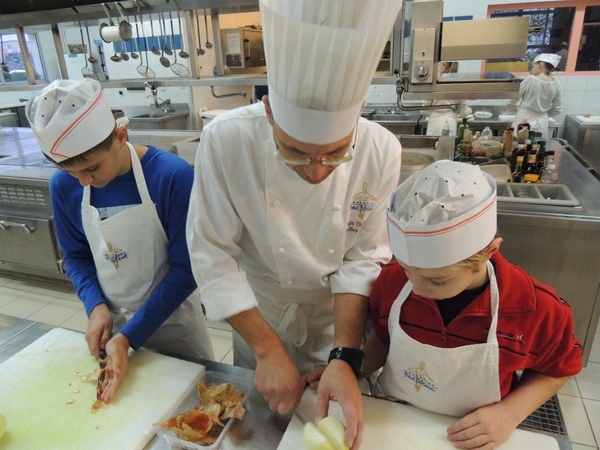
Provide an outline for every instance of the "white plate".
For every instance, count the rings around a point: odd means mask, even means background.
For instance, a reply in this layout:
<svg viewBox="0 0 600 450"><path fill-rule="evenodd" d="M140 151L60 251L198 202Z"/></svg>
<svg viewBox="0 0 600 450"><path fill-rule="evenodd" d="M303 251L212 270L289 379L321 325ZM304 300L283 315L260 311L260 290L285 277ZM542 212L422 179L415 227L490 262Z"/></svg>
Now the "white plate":
<svg viewBox="0 0 600 450"><path fill-rule="evenodd" d="M493 114L491 112L485 111L478 111L473 113L474 117L478 119L486 119L491 118Z"/></svg>

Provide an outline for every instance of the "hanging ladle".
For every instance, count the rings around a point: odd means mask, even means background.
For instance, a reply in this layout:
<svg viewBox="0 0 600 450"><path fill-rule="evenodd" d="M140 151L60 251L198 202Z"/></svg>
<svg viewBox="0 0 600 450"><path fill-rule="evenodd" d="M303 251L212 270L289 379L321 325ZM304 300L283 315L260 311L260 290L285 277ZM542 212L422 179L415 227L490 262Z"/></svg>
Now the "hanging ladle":
<svg viewBox="0 0 600 450"><path fill-rule="evenodd" d="M139 43L139 35L138 26L137 22L135 22L136 34L136 38L132 44L131 48L131 52L130 56L134 59L138 59L140 55L136 52L139 52L139 47L138 49ZM134 42L135 44L135 52L134 49Z"/></svg>
<svg viewBox="0 0 600 450"><path fill-rule="evenodd" d="M89 51L89 56L87 60L91 63L94 64L98 62L98 59L92 56L91 48L91 43L88 25L86 23L86 31L88 43Z"/></svg>
<svg viewBox="0 0 600 450"><path fill-rule="evenodd" d="M171 64L169 60L164 55L166 45L163 41L163 45L161 51L161 55L159 59L159 60L162 66L166 68L170 67ZM161 36L165 36L163 32L163 24L160 19L161 17L159 17L159 23ZM162 12L161 15L162 16Z"/></svg>
<svg viewBox="0 0 600 450"><path fill-rule="evenodd" d="M207 49L211 49L213 46L213 45L209 40L208 22L207 20L206 9L204 9L204 19L205 25L206 41L205 45Z"/></svg>
<svg viewBox="0 0 600 450"><path fill-rule="evenodd" d="M155 46L155 35L153 27L153 21L151 13L150 15L151 37L152 45L151 52L157 56L161 54L160 50ZM159 42L159 47L160 45L160 40Z"/></svg>
<svg viewBox="0 0 600 450"><path fill-rule="evenodd" d="M163 37L164 35L163 42L163 47L164 53L172 57L173 53L173 52L171 48L167 45L167 30L165 18L163 13L159 13L162 20L162 25L164 32Z"/></svg>
<svg viewBox="0 0 600 450"><path fill-rule="evenodd" d="M178 9L177 13L178 17L179 31L181 39L181 50L178 55L182 58L186 59L190 57L189 53L184 50L184 40L180 12Z"/></svg>
<svg viewBox="0 0 600 450"><path fill-rule="evenodd" d="M85 66L86 67L82 68L81 72L84 77L92 78L98 80L98 77L93 70L88 67L88 63L89 63L87 58L85 58ZM79 23L80 33L82 43L82 47L84 50L84 57L88 55L85 55L85 48L86 50L81 22L77 22ZM88 45L88 49L91 53L91 49L89 47L89 43Z"/></svg>
<svg viewBox="0 0 600 450"><path fill-rule="evenodd" d="M201 41L202 40L201 36L201 32L199 19L199 15L198 11L195 11L196 23L197 26L198 42L199 47L197 51L198 56L201 56L205 54L205 50L202 48Z"/></svg>
<svg viewBox="0 0 600 450"><path fill-rule="evenodd" d="M148 55L148 42L146 37L144 28L143 23L143 17L139 6L136 0L133 0L136 6L140 17L140 23L142 27L143 36L144 40L144 50L146 58L146 65L143 65L143 59L141 56L141 50L140 53L140 63L136 69L138 73L144 77L149 78L155 78L155 72L149 68L148 63L149 62ZM138 31L136 28L136 32ZM138 36L139 39L139 33Z"/></svg>

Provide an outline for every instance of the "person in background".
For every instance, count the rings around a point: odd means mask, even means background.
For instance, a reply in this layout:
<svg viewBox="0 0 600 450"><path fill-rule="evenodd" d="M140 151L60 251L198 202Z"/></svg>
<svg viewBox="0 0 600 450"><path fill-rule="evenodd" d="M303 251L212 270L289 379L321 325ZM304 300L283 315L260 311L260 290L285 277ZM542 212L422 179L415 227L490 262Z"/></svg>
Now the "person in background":
<svg viewBox="0 0 600 450"><path fill-rule="evenodd" d="M128 369L128 350L142 347L183 356L213 359L213 352L195 282L191 271L185 236L185 226L189 196L193 180L193 169L177 156L155 148L130 144L127 140L127 128L117 124L98 80L55 80L31 99L26 108L27 117L43 152L59 169L49 181L55 223L60 249L64 256L66 270L84 306L89 319L85 337L91 354L98 358L104 349L108 357L107 374L100 399L107 403L112 400Z"/></svg>
<svg viewBox="0 0 600 450"><path fill-rule="evenodd" d="M560 71L564 71L566 70L566 66L568 53L568 43L564 41L559 44L559 50L555 53L560 57L560 61L556 67L556 70Z"/></svg>
<svg viewBox="0 0 600 450"><path fill-rule="evenodd" d="M521 81L519 91L519 97L508 102L507 107L508 112L516 114L511 126L517 131L520 123L529 123L531 131L541 133L542 138L549 138L548 118L562 113L562 93L558 81L551 76L560 61L560 55L543 53L534 58L531 74Z"/></svg>
<svg viewBox="0 0 600 450"><path fill-rule="evenodd" d="M340 402L347 424L346 441L357 448L362 434L362 401L356 378L362 359L361 345L367 318L368 298L374 279L391 256L385 233L386 202L400 178L401 154L399 139L379 125L360 118L360 108L402 3L396 0L351 1L343 0L260 0L269 89L261 102L222 114L204 129L196 157L195 174L187 226L188 244L194 272L209 319L228 321L234 328L234 364L256 370L255 384L274 411L287 414L301 397L306 384L300 376L331 359L320 384L318 415L327 415L330 398Z"/></svg>
<svg viewBox="0 0 600 450"><path fill-rule="evenodd" d="M388 231L390 244L395 260L385 267L373 287L370 299L370 317L374 331L365 345L364 373L372 373L383 367L376 386L385 394L431 412L460 417L448 430L448 439L458 448L495 448L509 438L515 427L561 388L568 377L577 374L582 368L582 346L574 334L574 319L569 305L551 287L538 282L523 269L505 260L498 250L503 239L497 237L496 198L496 182L478 167L450 161L438 161L406 180L392 195L388 212Z"/></svg>
<svg viewBox="0 0 600 450"><path fill-rule="evenodd" d="M456 136L457 132L457 112L459 117L466 117L472 113L465 100L434 100L429 103L430 106L439 106L439 108L423 110L423 113L429 115L427 126L426 135L431 136L438 136L445 135ZM441 62L439 65L439 74L438 79L444 81L444 75L458 72L458 62Z"/></svg>

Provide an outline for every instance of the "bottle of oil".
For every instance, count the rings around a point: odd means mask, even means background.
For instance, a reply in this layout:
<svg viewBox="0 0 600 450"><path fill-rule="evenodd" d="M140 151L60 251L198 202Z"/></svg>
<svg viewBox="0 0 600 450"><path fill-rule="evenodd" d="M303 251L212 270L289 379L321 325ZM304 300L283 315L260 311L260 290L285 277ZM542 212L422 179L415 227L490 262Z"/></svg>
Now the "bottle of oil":
<svg viewBox="0 0 600 450"><path fill-rule="evenodd" d="M529 150L527 162L523 171L523 181L527 183L535 183L539 182L540 172L537 166L537 151L534 149Z"/></svg>
<svg viewBox="0 0 600 450"><path fill-rule="evenodd" d="M522 182L523 176L522 165L523 167L524 155L520 155L516 157L515 166L515 168L511 175L511 178L512 182L518 183Z"/></svg>
<svg viewBox="0 0 600 450"><path fill-rule="evenodd" d="M505 130L503 135L504 147L504 157L508 160L509 160L512 152L513 138L513 129L514 128L510 127Z"/></svg>
<svg viewBox="0 0 600 450"><path fill-rule="evenodd" d="M520 156L524 158L521 161L521 165L522 165L526 155L527 155L527 150L525 144L518 144L515 150L512 151L510 159L510 165L511 173L514 173L516 169L517 165L517 158Z"/></svg>

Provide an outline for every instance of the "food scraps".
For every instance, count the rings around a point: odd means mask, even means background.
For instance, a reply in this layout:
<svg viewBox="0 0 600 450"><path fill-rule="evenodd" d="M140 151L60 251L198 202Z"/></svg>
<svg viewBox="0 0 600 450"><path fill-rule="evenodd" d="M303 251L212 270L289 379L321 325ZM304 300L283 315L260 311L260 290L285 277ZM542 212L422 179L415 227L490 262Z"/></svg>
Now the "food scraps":
<svg viewBox="0 0 600 450"><path fill-rule="evenodd" d="M216 384L206 384L202 380L197 387L199 403L192 408L157 425L174 431L180 439L206 446L211 445L218 439L227 423L231 418L242 419L245 413L245 409L241 404L244 396L232 385L228 383Z"/></svg>

